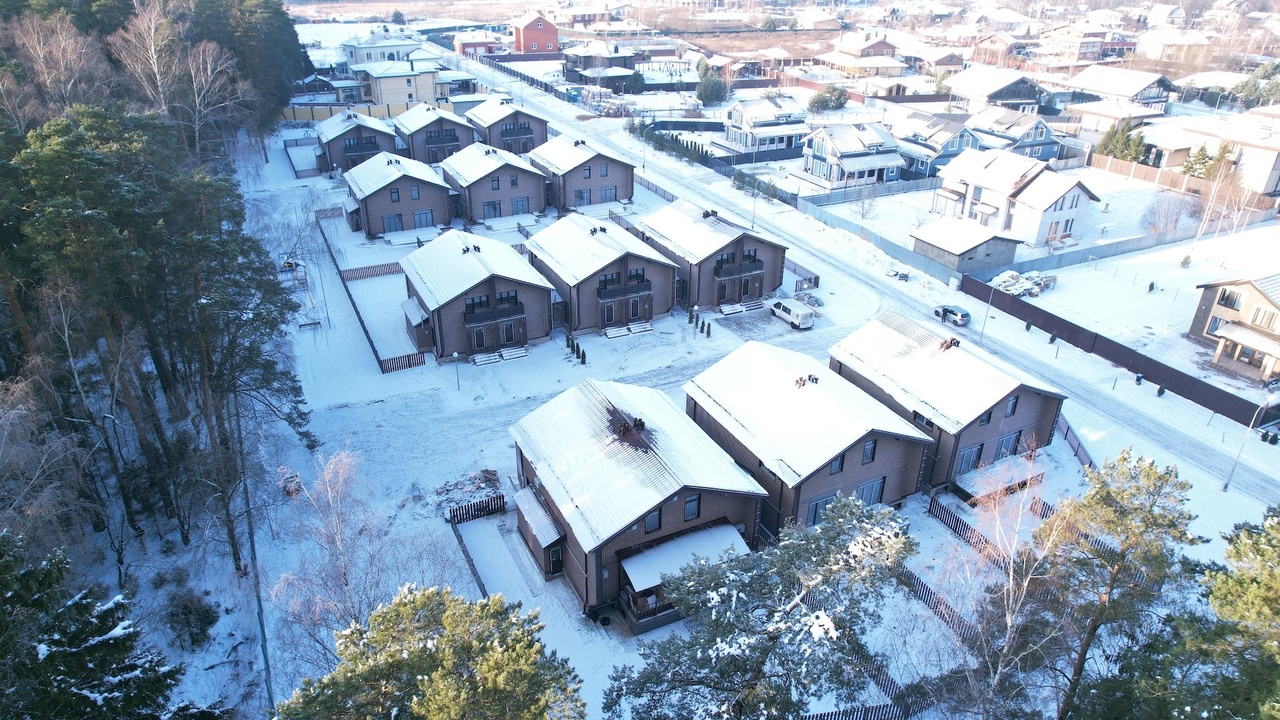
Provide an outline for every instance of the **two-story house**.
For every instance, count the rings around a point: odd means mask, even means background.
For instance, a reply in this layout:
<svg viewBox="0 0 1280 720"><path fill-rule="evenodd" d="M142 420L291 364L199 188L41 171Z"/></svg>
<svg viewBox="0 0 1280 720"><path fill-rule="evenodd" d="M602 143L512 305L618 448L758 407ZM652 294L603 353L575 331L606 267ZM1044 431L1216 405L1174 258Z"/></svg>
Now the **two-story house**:
<svg viewBox="0 0 1280 720"><path fill-rule="evenodd" d="M572 213L529 237L525 244L530 256L529 262L551 282L559 298L553 309L553 320L573 335L599 331L609 335L611 330L631 328L642 332L652 320L669 315L674 304L674 285L675 265L656 250L615 223Z"/></svg>
<svg viewBox="0 0 1280 720"><path fill-rule="evenodd" d="M1098 197L1074 177L1055 173L1044 163L1006 150L970 150L962 153L937 173L944 183L935 191L933 211L947 217L968 218L997 231L1003 236L1037 246L1065 242L1074 235L1075 226L1091 201L1097 201Z"/></svg>
<svg viewBox="0 0 1280 720"><path fill-rule="evenodd" d="M512 51L516 53L554 53L560 49L558 30L556 24L539 13L530 13L515 19L511 24L513 35Z"/></svg>
<svg viewBox="0 0 1280 720"><path fill-rule="evenodd" d="M977 148L981 145L973 132L961 123L941 118L928 113L909 111L904 114L886 116L885 124L898 142L898 152L906 162L900 173L901 179L907 180L932 177L953 158L968 148Z"/></svg>
<svg viewBox="0 0 1280 720"><path fill-rule="evenodd" d="M358 113L348 111L336 114L316 125L315 130L320 143L321 155L318 159L321 172L335 169L348 170L381 152L396 152L396 134L382 120Z"/></svg>
<svg viewBox="0 0 1280 720"><path fill-rule="evenodd" d="M1045 93L1043 89L1022 72L1008 68L973 65L947 78L945 82L951 97L951 103L957 112L976 113L989 106L996 106L1006 109L1035 114Z"/></svg>
<svg viewBox="0 0 1280 720"><path fill-rule="evenodd" d="M942 487L974 469L1006 457L1051 444L1064 396L1059 389L1035 380L981 350L962 343L944 331L935 332L887 311L863 326L829 349L830 368L929 436L934 441L926 447L921 480L932 489Z"/></svg>
<svg viewBox="0 0 1280 720"><path fill-rule="evenodd" d="M595 143L560 135L533 149L528 156L529 161L549 179L549 203L562 211L597 204L631 200L633 193L634 166L595 148Z"/></svg>
<svg viewBox="0 0 1280 720"><path fill-rule="evenodd" d="M475 130L465 119L451 112L425 104L419 104L395 117L393 123L397 135L408 150L409 157L420 162L436 164L475 141Z"/></svg>
<svg viewBox="0 0 1280 720"><path fill-rule="evenodd" d="M440 167L446 181L458 194L455 216L461 216L474 223L497 218L544 212L546 198L545 177L534 167L514 153L477 143L473 143L443 160Z"/></svg>
<svg viewBox="0 0 1280 720"><path fill-rule="evenodd" d="M925 449L932 441L924 432L808 355L750 340L684 385L687 415L766 490L759 525L761 539L773 540L785 524L811 526L821 522L823 509L838 496L857 497L868 505L897 503L916 491Z"/></svg>
<svg viewBox="0 0 1280 720"><path fill-rule="evenodd" d="M803 169L806 179L811 179L832 190L897 181L900 177L899 172L906 164L898 150L899 144L881 123L857 123L855 124L821 126L804 139L804 160Z"/></svg>
<svg viewBox="0 0 1280 720"><path fill-rule="evenodd" d="M786 247L724 217L716 210L702 209L685 200L677 200L645 216L636 223L634 232L677 266L675 289L676 301L686 307L709 308L763 298L764 294L773 292L781 285Z"/></svg>
<svg viewBox="0 0 1280 720"><path fill-rule="evenodd" d="M589 619L617 610L633 632L644 632L680 619L679 613L664 595L662 574L674 574L697 556L715 561L726 554L745 554L755 535L756 518L764 491L694 424L663 391L590 378L561 393L517 422L509 431L515 443L520 489L515 497L518 530L545 579L561 578L571 587Z"/></svg>
<svg viewBox="0 0 1280 720"><path fill-rule="evenodd" d="M836 51L845 53L857 57L894 57L897 53L897 46L888 40L886 35L883 31L868 29L856 29L851 31L841 33L832 43Z"/></svg>
<svg viewBox="0 0 1280 720"><path fill-rule="evenodd" d="M1256 368L1262 380L1267 381L1279 374L1276 361L1280 353L1280 283L1280 273L1257 277L1235 277L1199 285L1202 294L1187 337L1216 348L1212 362L1242 363L1236 369Z"/></svg>
<svg viewBox="0 0 1280 720"><path fill-rule="evenodd" d="M966 120L965 124L974 134L983 148L1006 150L1039 160L1054 160L1060 157L1063 145L1061 139L1054 134L1053 130L1040 116L996 107L988 107Z"/></svg>
<svg viewBox="0 0 1280 720"><path fill-rule="evenodd" d="M977 39L970 60L974 64L999 67L1021 67L1030 56L1032 49L1038 46L1038 41L1030 38L1018 38L1006 32L995 32Z"/></svg>
<svg viewBox="0 0 1280 720"><path fill-rule="evenodd" d="M1177 90L1172 82L1161 74L1105 65L1093 65L1084 69L1064 82L1065 86L1076 92L1073 99L1083 102L1098 100L1124 101L1163 112L1172 91Z"/></svg>
<svg viewBox="0 0 1280 720"><path fill-rule="evenodd" d="M1100 59L1104 40L1108 32L1106 28L1077 24L1066 24L1047 29L1040 36L1040 55L1053 57L1057 63L1071 65L1097 62Z"/></svg>
<svg viewBox="0 0 1280 720"><path fill-rule="evenodd" d="M489 30L469 30L456 33L453 38L454 51L466 57L475 58L506 52L510 49L505 37Z"/></svg>
<svg viewBox="0 0 1280 720"><path fill-rule="evenodd" d="M621 47L618 43L599 40L595 40L563 49L563 74L567 82L608 87L620 93L623 82L634 73L636 54L633 50Z"/></svg>
<svg viewBox="0 0 1280 720"><path fill-rule="evenodd" d="M435 170L424 163L383 152L353 168L344 175L350 193L345 205L351 229L364 231L369 238L399 231L432 228L452 222L450 188Z"/></svg>
<svg viewBox="0 0 1280 720"><path fill-rule="evenodd" d="M340 74L347 74L353 66L374 62L404 60L413 52L422 48L422 40L412 31L405 27L394 27L384 25L370 29L368 35L352 37L339 46L340 56L334 70Z"/></svg>
<svg viewBox="0 0 1280 720"><path fill-rule="evenodd" d="M506 242L451 229L398 261L405 274L408 298L400 304L406 318L406 329L419 352L432 353L438 362L450 361L456 352L460 358L472 359L544 341L550 337L551 284Z"/></svg>
<svg viewBox="0 0 1280 720"><path fill-rule="evenodd" d="M504 96L490 99L467 111L465 116L475 129L481 143L517 154L525 154L548 140L548 120L521 106L514 105L510 99Z"/></svg>
<svg viewBox="0 0 1280 720"><path fill-rule="evenodd" d="M801 147L803 139L811 131L806 121L807 109L791 96L774 96L736 101L728 108L725 118L725 133L723 143L728 147L739 152L766 151Z"/></svg>
<svg viewBox="0 0 1280 720"><path fill-rule="evenodd" d="M448 85L438 82L438 74L442 67L432 61L409 60L405 61L379 61L352 66L351 70L361 85L361 102L377 104L396 104L435 101L448 95Z"/></svg>

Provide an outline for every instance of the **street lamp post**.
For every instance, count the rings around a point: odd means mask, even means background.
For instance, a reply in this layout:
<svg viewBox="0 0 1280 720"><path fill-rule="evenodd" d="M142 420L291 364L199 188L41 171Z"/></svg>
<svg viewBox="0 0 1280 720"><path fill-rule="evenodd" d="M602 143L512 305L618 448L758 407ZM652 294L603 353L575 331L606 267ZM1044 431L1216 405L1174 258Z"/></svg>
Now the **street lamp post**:
<svg viewBox="0 0 1280 720"><path fill-rule="evenodd" d="M642 170L647 170L647 148L648 144L646 140L648 133L657 127L651 123L643 130L641 135L642 145Z"/></svg>
<svg viewBox="0 0 1280 720"><path fill-rule="evenodd" d="M460 372L458 368L459 353L455 351L452 355L454 361L455 369L455 376L457 388L460 392Z"/></svg>
<svg viewBox="0 0 1280 720"><path fill-rule="evenodd" d="M991 307L996 287L993 285L991 289L982 327L980 333L979 345L982 345L985 335L985 327L991 313Z"/></svg>
<svg viewBox="0 0 1280 720"><path fill-rule="evenodd" d="M1274 393L1268 395L1255 413L1249 424L1246 427L1244 436L1237 454L1227 477L1222 486L1222 492L1227 491L1238 465L1244 449L1245 445L1249 438L1255 425L1266 411L1280 396L1280 394Z"/></svg>

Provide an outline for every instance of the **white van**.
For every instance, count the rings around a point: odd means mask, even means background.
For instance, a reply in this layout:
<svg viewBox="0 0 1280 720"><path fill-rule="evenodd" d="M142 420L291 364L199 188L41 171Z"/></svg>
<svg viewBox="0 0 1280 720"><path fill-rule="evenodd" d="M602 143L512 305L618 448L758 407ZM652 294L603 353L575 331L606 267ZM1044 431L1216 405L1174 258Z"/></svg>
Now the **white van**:
<svg viewBox="0 0 1280 720"><path fill-rule="evenodd" d="M773 315L789 323L792 328L799 329L811 328L814 323L814 312L806 305L793 299L775 301L771 307L771 311Z"/></svg>

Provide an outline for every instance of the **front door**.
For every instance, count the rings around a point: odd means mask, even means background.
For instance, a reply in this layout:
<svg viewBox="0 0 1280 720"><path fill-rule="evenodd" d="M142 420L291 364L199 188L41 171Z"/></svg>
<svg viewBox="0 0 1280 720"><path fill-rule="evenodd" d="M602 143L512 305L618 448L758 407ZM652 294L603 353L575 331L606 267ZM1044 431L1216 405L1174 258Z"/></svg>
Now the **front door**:
<svg viewBox="0 0 1280 720"><path fill-rule="evenodd" d="M726 301L728 288L727 283L723 282L718 283L717 300L718 303L723 303Z"/></svg>
<svg viewBox="0 0 1280 720"><path fill-rule="evenodd" d="M1020 431L998 438L995 456L996 460L1002 459L1018 452L1018 447L1020 439L1021 431Z"/></svg>
<svg viewBox="0 0 1280 720"><path fill-rule="evenodd" d="M605 306L604 321L606 325L610 325L614 323L615 319L615 310L613 304L609 304Z"/></svg>
<svg viewBox="0 0 1280 720"><path fill-rule="evenodd" d="M504 344L510 344L515 343L516 339L514 329L514 322L507 322L502 324L503 340Z"/></svg>
<svg viewBox="0 0 1280 720"><path fill-rule="evenodd" d="M483 328L478 328L473 331L474 347L477 351L485 347L485 334Z"/></svg>
<svg viewBox="0 0 1280 720"><path fill-rule="evenodd" d="M549 549L548 554L548 575L554 575L560 574L563 570L562 548L558 545Z"/></svg>
<svg viewBox="0 0 1280 720"><path fill-rule="evenodd" d="M640 316L640 301L637 297L630 300L630 320L637 320Z"/></svg>
<svg viewBox="0 0 1280 720"><path fill-rule="evenodd" d="M740 292L740 299L744 299L750 295L751 283L749 276L741 279Z"/></svg>

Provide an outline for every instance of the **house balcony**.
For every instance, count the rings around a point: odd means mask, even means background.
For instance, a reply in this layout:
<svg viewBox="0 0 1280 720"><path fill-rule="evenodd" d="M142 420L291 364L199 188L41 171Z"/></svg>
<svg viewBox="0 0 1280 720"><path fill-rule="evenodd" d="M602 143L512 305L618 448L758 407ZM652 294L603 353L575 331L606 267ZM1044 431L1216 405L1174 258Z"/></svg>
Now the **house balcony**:
<svg viewBox="0 0 1280 720"><path fill-rule="evenodd" d="M598 299L602 301L613 300L634 295L644 294L652 292L652 282L647 280L641 282L619 285L599 286L597 292Z"/></svg>
<svg viewBox="0 0 1280 720"><path fill-rule="evenodd" d="M512 129L505 129L500 131L500 138L532 137L534 133L532 127L518 128Z"/></svg>
<svg viewBox="0 0 1280 720"><path fill-rule="evenodd" d="M447 136L429 137L424 138L424 145L427 147L433 147L451 145L460 145L460 141L456 134Z"/></svg>
<svg viewBox="0 0 1280 720"><path fill-rule="evenodd" d="M469 327L525 316L524 306L521 302L513 305L505 305L489 309L477 310L473 312L464 314L464 324Z"/></svg>
<svg viewBox="0 0 1280 720"><path fill-rule="evenodd" d="M763 271L764 265L763 261L756 261L733 264L718 265L714 271L715 278L722 279L744 276Z"/></svg>
<svg viewBox="0 0 1280 720"><path fill-rule="evenodd" d="M626 588L619 594L618 607L625 621L634 634L641 634L677 621L681 619L681 615L672 603L668 602L662 592L662 588L658 587L641 592L629 592Z"/></svg>

